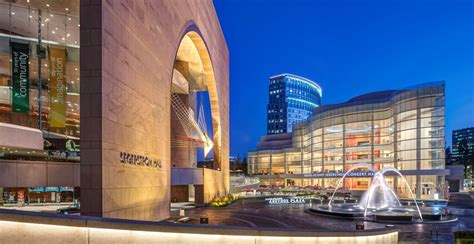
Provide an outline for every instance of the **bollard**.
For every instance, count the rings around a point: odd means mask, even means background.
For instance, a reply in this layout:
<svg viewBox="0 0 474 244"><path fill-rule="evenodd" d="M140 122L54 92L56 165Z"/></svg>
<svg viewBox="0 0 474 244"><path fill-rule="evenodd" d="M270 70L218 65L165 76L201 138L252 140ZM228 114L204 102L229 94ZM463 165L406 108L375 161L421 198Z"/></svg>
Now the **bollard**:
<svg viewBox="0 0 474 244"><path fill-rule="evenodd" d="M208 217L200 217L200 224L208 224L209 222Z"/></svg>
<svg viewBox="0 0 474 244"><path fill-rule="evenodd" d="M364 230L365 226L365 223L362 221L357 221L356 224L356 230Z"/></svg>

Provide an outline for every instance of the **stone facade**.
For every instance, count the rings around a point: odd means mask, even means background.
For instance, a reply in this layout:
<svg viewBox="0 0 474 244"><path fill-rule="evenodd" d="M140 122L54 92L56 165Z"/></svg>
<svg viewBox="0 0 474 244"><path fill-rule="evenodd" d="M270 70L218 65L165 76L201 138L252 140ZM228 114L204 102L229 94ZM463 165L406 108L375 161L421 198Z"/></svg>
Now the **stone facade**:
<svg viewBox="0 0 474 244"><path fill-rule="evenodd" d="M57 187L72 186L76 187L80 186L80 166L79 162L66 162L44 161L11 160L10 160L0 160L0 187Z"/></svg>
<svg viewBox="0 0 474 244"><path fill-rule="evenodd" d="M81 148L81 210L83 215L142 220L161 220L169 217L170 191L170 161L171 149L170 145L171 87L173 67L177 50L183 36L190 31L198 33L207 47L215 81L214 86L208 89L216 95L210 103L219 110L217 120L219 140L217 148L221 170L210 174L212 185L205 186L208 197L226 194L229 188L228 164L229 152L229 55L225 40L214 8L211 0L141 0L137 1L101 0L81 0ZM161 169L120 163L120 152L146 156L160 160L162 164Z"/></svg>

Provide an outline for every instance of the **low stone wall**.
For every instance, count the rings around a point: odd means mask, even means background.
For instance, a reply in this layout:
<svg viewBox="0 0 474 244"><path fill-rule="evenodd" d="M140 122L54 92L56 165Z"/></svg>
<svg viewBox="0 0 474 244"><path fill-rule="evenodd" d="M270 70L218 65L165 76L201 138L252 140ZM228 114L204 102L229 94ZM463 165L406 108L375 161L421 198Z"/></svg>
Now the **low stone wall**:
<svg viewBox="0 0 474 244"><path fill-rule="evenodd" d="M176 243L204 243L209 244L218 243L235 244L250 243L254 244L279 243L323 243L327 244L338 243L398 243L398 232L394 229L385 229L351 232L327 232L240 228L223 226L191 225L157 222L110 219L91 217L59 215L9 210L1 210L0 211L0 243L65 243L69 244L80 243L90 244L95 243L161 243L165 244Z"/></svg>
<svg viewBox="0 0 474 244"><path fill-rule="evenodd" d="M0 187L27 187L44 186L57 187L72 186L76 187L80 186L80 162L66 162L44 161L9 160L2 159L0 162Z"/></svg>

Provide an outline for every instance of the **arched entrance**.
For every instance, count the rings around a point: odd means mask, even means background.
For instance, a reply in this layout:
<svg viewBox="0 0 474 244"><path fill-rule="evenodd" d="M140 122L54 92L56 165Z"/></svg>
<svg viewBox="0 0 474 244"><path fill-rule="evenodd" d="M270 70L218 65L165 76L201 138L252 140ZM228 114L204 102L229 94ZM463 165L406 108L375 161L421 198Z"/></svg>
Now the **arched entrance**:
<svg viewBox="0 0 474 244"><path fill-rule="evenodd" d="M223 170L190 169L202 171L204 201L228 192L228 151L229 146L228 119L228 60L229 52L212 1L129 1L126 7L115 8L112 0L102 4L92 4L86 7L95 13L94 20L80 26L81 36L87 37L80 47L81 101L80 121L81 125L81 158L80 169L81 211L83 215L142 220L162 220L169 217L172 178L171 153L171 87L175 63L197 60L203 78L201 83L188 81L188 85L199 87L204 84L204 88L209 94L212 130L210 139L202 140L212 142L215 159ZM192 65L188 63L189 78L198 81ZM81 18L90 19L90 11L81 11ZM130 14L130 9L140 10L138 14ZM193 50L191 55L186 55L186 50ZM190 95L177 93L177 97Z"/></svg>
<svg viewBox="0 0 474 244"><path fill-rule="evenodd" d="M171 150L170 159L172 184L171 189L171 202L194 202L199 205L204 204L204 168L215 170L221 170L221 160L220 156L221 136L220 116L218 98L215 78L210 56L205 43L198 31L188 31L183 35L176 53L173 69L171 88L171 112L170 116L171 122L171 130L170 140ZM203 160L202 165L197 166L198 160Z"/></svg>

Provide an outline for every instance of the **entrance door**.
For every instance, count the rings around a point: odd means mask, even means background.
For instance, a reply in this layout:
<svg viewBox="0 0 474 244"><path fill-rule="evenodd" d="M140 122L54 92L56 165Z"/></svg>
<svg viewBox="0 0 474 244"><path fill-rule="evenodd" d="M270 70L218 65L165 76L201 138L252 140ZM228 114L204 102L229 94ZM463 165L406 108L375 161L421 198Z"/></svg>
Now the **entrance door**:
<svg viewBox="0 0 474 244"><path fill-rule="evenodd" d="M431 182L422 182L421 186L421 196L427 198L431 198L429 197L433 196L435 188L433 183Z"/></svg>

